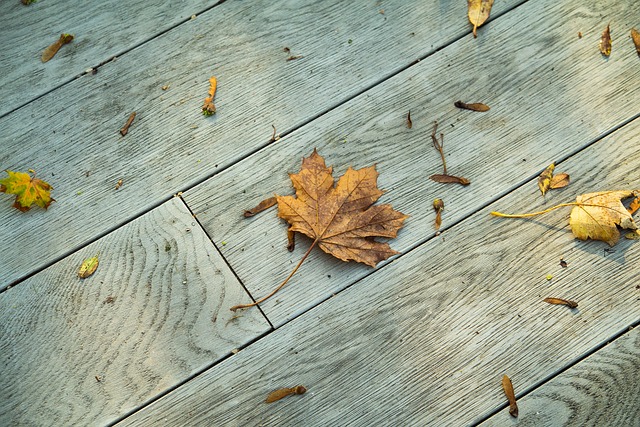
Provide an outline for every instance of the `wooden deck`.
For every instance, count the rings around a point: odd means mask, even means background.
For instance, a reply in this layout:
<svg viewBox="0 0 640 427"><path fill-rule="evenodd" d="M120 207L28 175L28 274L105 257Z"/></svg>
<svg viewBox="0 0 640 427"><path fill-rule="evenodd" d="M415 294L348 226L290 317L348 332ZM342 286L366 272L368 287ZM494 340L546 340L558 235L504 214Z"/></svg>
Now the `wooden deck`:
<svg viewBox="0 0 640 427"><path fill-rule="evenodd" d="M575 200L578 194L615 189L640 189L640 60L628 32L640 26L640 12L635 1L558 2L550 0L497 0L487 22L473 39L464 1L406 0L317 1L277 0L90 2L40 0L29 6L7 0L0 3L0 99L0 170L33 170L53 185L55 201L48 210L17 211L8 195L0 194L0 425L404 426L447 425L526 426L640 425L640 288L640 242L623 239L611 250L604 242L575 240L568 226L568 211L558 210L530 221L490 218L489 211L528 212ZM233 313L228 308L260 298L278 284L307 250L311 241L300 237L293 253L287 251L286 227L272 209L248 220L241 213L272 194L292 194L289 176L315 148L339 174L376 163L384 202L411 216L390 245L401 253L373 269L314 251L290 283L260 307ZM427 177L441 171L441 159L429 141L434 119L443 131L448 170L471 180L470 186L436 184ZM536 178L551 161L572 177L570 186L540 196ZM510 418L500 380L505 373L512 379L520 406L519 419ZM212 74L218 78L217 114L206 118L199 112ZM268 405L263 401L271 390L300 384L309 392ZM41 52L64 32L76 35L49 63L40 63ZM82 280L76 274L81 261L98 253L101 265L92 277ZM608 60L598 52L599 35L610 22L614 49ZM432 201L438 196L446 202L441 233L435 235ZM465 112L452 106L457 99L491 105L488 113ZM579 301L577 310L543 303L548 295ZM118 132L132 111L138 114L125 138ZM286 47L303 58L287 61ZM404 124L410 110L414 127ZM272 142L273 124L281 138Z"/></svg>

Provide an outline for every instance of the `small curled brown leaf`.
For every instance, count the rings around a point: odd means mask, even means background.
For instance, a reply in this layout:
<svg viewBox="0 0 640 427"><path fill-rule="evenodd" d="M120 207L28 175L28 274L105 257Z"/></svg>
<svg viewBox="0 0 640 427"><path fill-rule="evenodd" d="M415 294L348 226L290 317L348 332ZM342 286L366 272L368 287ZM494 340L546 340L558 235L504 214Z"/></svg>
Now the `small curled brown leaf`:
<svg viewBox="0 0 640 427"><path fill-rule="evenodd" d="M546 298L542 301L549 303L547 304L560 305L564 305L568 307L573 309L578 307L578 303L574 301L558 298Z"/></svg>
<svg viewBox="0 0 640 427"><path fill-rule="evenodd" d="M430 175L430 179L436 182L443 183L457 183L465 186L470 184L469 180L463 177L454 176L446 174L435 174L431 176Z"/></svg>
<svg viewBox="0 0 640 427"><path fill-rule="evenodd" d="M510 379L507 375L503 375L502 384L504 392L508 399L510 408L509 409L510 415L514 417L518 417L518 409L515 395L512 383Z"/></svg>
<svg viewBox="0 0 640 427"><path fill-rule="evenodd" d="M407 127L408 129L412 129L412 123L410 111L409 111L407 115L406 122Z"/></svg>
<svg viewBox="0 0 640 427"><path fill-rule="evenodd" d="M292 253L295 249L295 231L288 229L287 234L288 241L287 250Z"/></svg>
<svg viewBox="0 0 640 427"><path fill-rule="evenodd" d="M129 117L127 121L123 127L121 128L120 133L123 137L124 136L128 133L129 128L133 122L136 116L136 112L132 112Z"/></svg>
<svg viewBox="0 0 640 427"><path fill-rule="evenodd" d="M303 394L308 390L304 386L300 385L290 388L284 388L276 390L270 393L265 400L266 403L272 403L281 399L288 396L297 394L299 395Z"/></svg>
<svg viewBox="0 0 640 427"><path fill-rule="evenodd" d="M271 197L261 201L257 206L244 212L244 217L247 218L251 217L277 204L277 197Z"/></svg>
<svg viewBox="0 0 640 427"><path fill-rule="evenodd" d="M454 106L458 108L463 109L479 112L485 112L490 110L490 107L485 104L481 103L465 103L459 100L454 103Z"/></svg>
<svg viewBox="0 0 640 427"><path fill-rule="evenodd" d="M610 56L612 47L612 42L610 34L610 25L607 25L606 29L603 31L599 47L600 51L603 55L607 57Z"/></svg>
<svg viewBox="0 0 640 427"><path fill-rule="evenodd" d="M444 203L442 199L436 198L433 203L433 207L436 212L435 227L436 230L439 230L442 221L441 218L441 213L444 208Z"/></svg>

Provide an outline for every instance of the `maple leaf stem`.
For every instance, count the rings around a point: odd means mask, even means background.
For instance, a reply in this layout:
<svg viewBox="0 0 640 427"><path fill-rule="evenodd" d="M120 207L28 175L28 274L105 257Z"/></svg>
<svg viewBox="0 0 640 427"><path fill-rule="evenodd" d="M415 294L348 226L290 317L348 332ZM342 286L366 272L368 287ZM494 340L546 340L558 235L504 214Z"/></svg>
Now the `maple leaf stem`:
<svg viewBox="0 0 640 427"><path fill-rule="evenodd" d="M491 215L500 217L509 218L523 218L536 216L544 214L563 207L574 206L589 206L584 204L574 202L572 203L567 203L561 204L554 206L542 211L535 212L523 214L507 214L499 212L494 211L490 212Z"/></svg>
<svg viewBox="0 0 640 427"><path fill-rule="evenodd" d="M319 239L314 240L314 241L293 270L281 284L269 294L252 303L248 304L237 305L230 308L230 310L235 312L236 310L241 309L247 308L258 305L274 295L276 293L283 287L284 287L306 259L309 255L314 246L319 242Z"/></svg>

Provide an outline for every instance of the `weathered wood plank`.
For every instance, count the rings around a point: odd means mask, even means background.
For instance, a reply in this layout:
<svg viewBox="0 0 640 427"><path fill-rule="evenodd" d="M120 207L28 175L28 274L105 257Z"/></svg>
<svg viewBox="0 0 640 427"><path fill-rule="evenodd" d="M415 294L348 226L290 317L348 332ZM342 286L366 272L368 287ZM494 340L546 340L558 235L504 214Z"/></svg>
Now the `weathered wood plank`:
<svg viewBox="0 0 640 427"><path fill-rule="evenodd" d="M383 16L374 2L356 2L345 8L342 0L305 3L288 0L254 2L227 1L176 31L171 31L101 68L97 76L86 75L0 120L0 169L35 170L54 185L56 202L45 215L38 211L23 215L10 209L9 203L0 203L0 235L4 236L0 248L0 288L82 246L92 238L153 207L172 195L201 181L269 142L273 123L281 132L300 126L322 112L351 97L418 58L470 32L464 3L415 0L385 0ZM219 78L216 116L204 119L200 110L212 73ZM132 110L138 114L128 135L123 138L118 133ZM38 261L7 249L19 241L25 254L39 249ZM286 62L285 45L305 58ZM497 3L494 16L515 4L516 0ZM125 183L117 192L113 188L121 177Z"/></svg>
<svg viewBox="0 0 640 427"><path fill-rule="evenodd" d="M2 359L0 425L98 425L111 422L226 355L267 331L270 326L258 311L236 318L225 308L228 304L250 299L212 244L179 199L174 199L161 206L0 295L0 354ZM83 280L76 276L83 259L99 253L100 264L95 274Z"/></svg>
<svg viewBox="0 0 640 427"><path fill-rule="evenodd" d="M622 239L611 254L603 253L604 242L584 242L574 239L567 226L568 212L554 211L543 218L528 221L491 218L488 211L496 209L508 212L528 211L554 202L557 197L567 200L578 194L598 189L625 188L630 182L639 183L634 174L640 161L640 152L631 142L640 135L640 119L559 165L573 176L572 184L562 191L552 192L544 203L534 179L508 195L297 318L125 420L122 425L330 425L466 425L483 419L505 403L500 379L505 372L512 378L517 391L527 390L578 359L639 320L640 306L637 285L637 260L640 255L639 242ZM309 391L268 406L262 402L271 390L303 383ZM543 297L566 297L579 302L577 310L543 303ZM559 265L561 256L569 263L565 269Z"/></svg>
<svg viewBox="0 0 640 427"><path fill-rule="evenodd" d="M27 8L18 1L4 1L0 3L0 15L1 19L0 38L4 44L0 60L0 112L1 116L68 81L86 70L128 50L169 29L193 15L217 4L217 0L185 0L178 2L169 2L161 0L139 1L119 1L81 2L69 0L35 2ZM43 64L40 59L43 50L59 38L61 33L72 33L75 37L74 42L62 48L53 60Z"/></svg>
<svg viewBox="0 0 640 427"><path fill-rule="evenodd" d="M578 426L595 425L640 426L640 393L638 393L638 378L640 378L640 331L634 329L612 343L551 380L518 401L519 416L516 420L510 416L507 411L502 411L480 425L484 427L495 426Z"/></svg>
<svg viewBox="0 0 640 427"><path fill-rule="evenodd" d="M286 194L292 191L287 172L298 172L302 156L309 156L315 146L339 176L350 165L359 168L376 163L380 173L379 186L388 191L380 200L411 216L391 247L405 252L434 234L433 198L444 198L445 208L443 223L445 227L476 211L480 206L511 190L514 186L540 173L549 163L561 159L639 112L636 100L640 98L640 75L637 71L638 58L631 45L618 44L616 55L606 62L597 50L602 27L609 19L622 29L633 25L628 3L611 1L579 5L545 1L527 3L494 22L477 40L469 37L454 44L269 147L185 193L185 199L215 241L227 241L221 251L255 299L267 294L282 281L308 248L308 241L301 241L293 254L287 253L285 227L272 210L248 220L241 217L242 211L274 193ZM343 263L319 251L311 255L291 282L263 306L268 318L278 326L371 272L370 267ZM440 158L429 138L435 118L440 121L450 173L466 176L473 183L467 187L436 184L427 178L442 171ZM458 110L452 104L457 99L485 102L493 108L487 114ZM413 128L407 130L404 118L411 109ZM551 193L547 200L561 200L565 193Z"/></svg>

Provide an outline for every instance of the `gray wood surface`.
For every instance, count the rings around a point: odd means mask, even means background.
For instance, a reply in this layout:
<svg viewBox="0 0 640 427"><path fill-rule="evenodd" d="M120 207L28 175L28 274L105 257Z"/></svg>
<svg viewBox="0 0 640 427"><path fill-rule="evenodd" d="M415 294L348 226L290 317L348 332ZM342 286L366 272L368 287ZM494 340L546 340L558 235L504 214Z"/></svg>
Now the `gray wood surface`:
<svg viewBox="0 0 640 427"><path fill-rule="evenodd" d="M482 427L497 426L595 426L602 425L640 427L640 393L638 393L638 380L640 376L640 331L636 328L543 385L524 397L518 400L519 416L516 420L508 414L508 410L502 411L483 423Z"/></svg>
<svg viewBox="0 0 640 427"><path fill-rule="evenodd" d="M0 120L0 169L35 170L53 185L55 202L45 215L37 210L24 215L11 209L9 202L0 203L0 235L6 236L0 245L0 289L76 250L97 236L150 209L177 192L190 187L268 143L274 124L280 133L297 128L333 106L348 99L419 58L471 32L464 2L387 0L383 6L370 2L355 2L347 8L341 0L305 3L291 0L247 2L228 1L180 27L180 31L170 31L106 65L95 75L86 75ZM218 76L217 114L207 119L200 112L211 74ZM8 249L19 241L26 254L37 249L40 253L37 262ZM117 133L133 110L139 113L125 138ZM513 0L497 3L493 16L498 16L517 2ZM286 62L285 45L304 58ZM490 39L492 24L487 24L482 33L486 40L474 44L479 47ZM122 178L123 186L116 192L113 186Z"/></svg>
<svg viewBox="0 0 640 427"><path fill-rule="evenodd" d="M180 199L172 199L158 208L66 258L0 295L0 355L2 367L0 377L0 425L104 425L179 383L267 331L270 327L258 310L236 318L226 307L230 304L249 301L247 294ZM85 279L77 278L77 271L84 259L99 253L100 264L94 275Z"/></svg>
<svg viewBox="0 0 640 427"><path fill-rule="evenodd" d="M517 393L530 389L639 320L640 306L637 284L638 241L622 239L610 254L605 243L576 241L568 229L568 211L556 210L535 221L491 218L488 211L525 212L590 191L627 187L636 180L640 154L634 142L640 134L640 119L560 164L560 168L572 174L573 182L562 191L553 191L544 203L534 179L446 231L292 321L124 421L121 425L348 425L352 426L391 425L467 425L483 419L505 403L500 381L504 373L512 378ZM303 383L309 392L269 405L262 402L271 390ZM570 298L580 304L575 310L542 302L548 296ZM561 257L569 264L565 269L558 264Z"/></svg>
<svg viewBox="0 0 640 427"><path fill-rule="evenodd" d="M620 38L610 59L605 61L597 49L604 22L613 21L619 29L635 26L629 3L612 1L578 5L538 0L524 4L493 23L475 40L470 35L317 120L185 193L185 198L215 242L228 242L220 250L255 298L268 294L291 271L308 247L309 241L301 238L294 253L286 252L286 225L275 217L275 208L247 221L240 213L272 194L292 194L288 172L297 173L303 156L309 156L315 146L339 176L351 165L358 168L377 163L380 188L388 191L380 200L411 216L391 247L404 252L434 235L432 199L439 197L444 199L443 227L450 226L526 180L538 175L547 165L574 152L639 112L640 86L639 60L632 45ZM262 306L273 324L280 325L373 271L369 267L336 260L318 250L312 254L289 284ZM429 137L435 119L441 123L449 172L467 177L472 183L467 187L438 184L427 179L432 174L442 172L440 158ZM452 105L456 99L484 102L492 107L486 114L459 110ZM546 197L547 202L564 201L567 193L553 192ZM410 109L414 127L407 130L404 118ZM544 198L533 198L534 206L542 206ZM591 159L584 168L597 167ZM638 175L631 175L632 180L637 188ZM637 140L638 134L630 134L629 141Z"/></svg>
<svg viewBox="0 0 640 427"><path fill-rule="evenodd" d="M0 62L0 117L20 106L70 80L89 69L144 42L219 2L214 0L191 0L169 1L162 0L134 1L109 0L96 2L67 0L40 0L26 7L20 1L7 0L0 2L0 38L2 45ZM76 40L62 48L52 60L43 64L40 59L44 49L58 39L61 33L72 33Z"/></svg>

